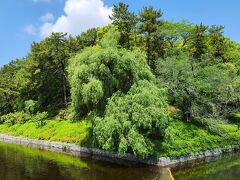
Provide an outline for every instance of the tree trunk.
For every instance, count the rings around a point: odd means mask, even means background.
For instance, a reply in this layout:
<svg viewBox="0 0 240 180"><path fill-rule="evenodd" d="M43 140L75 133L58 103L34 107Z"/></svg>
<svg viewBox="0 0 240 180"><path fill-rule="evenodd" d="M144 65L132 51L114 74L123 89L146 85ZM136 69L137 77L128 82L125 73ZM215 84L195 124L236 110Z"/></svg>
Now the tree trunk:
<svg viewBox="0 0 240 180"><path fill-rule="evenodd" d="M184 98L182 104L182 108L183 118L182 116L183 120L186 120L184 121L189 122L191 118L191 114L192 108L191 110L192 104L191 100L190 100L186 98Z"/></svg>
<svg viewBox="0 0 240 180"><path fill-rule="evenodd" d="M67 97L66 88L66 84L65 86L66 82L65 75L63 75L63 99L65 107L67 104Z"/></svg>
<svg viewBox="0 0 240 180"><path fill-rule="evenodd" d="M146 41L147 47L147 61L149 66L151 67L150 56L150 40L148 36L147 38L147 43Z"/></svg>
<svg viewBox="0 0 240 180"><path fill-rule="evenodd" d="M66 90L67 92L66 87L66 83L67 81L65 71L65 67L63 62L61 61L62 76L63 80L62 78L63 84L62 82L63 90L63 100L65 107L67 104L67 94Z"/></svg>

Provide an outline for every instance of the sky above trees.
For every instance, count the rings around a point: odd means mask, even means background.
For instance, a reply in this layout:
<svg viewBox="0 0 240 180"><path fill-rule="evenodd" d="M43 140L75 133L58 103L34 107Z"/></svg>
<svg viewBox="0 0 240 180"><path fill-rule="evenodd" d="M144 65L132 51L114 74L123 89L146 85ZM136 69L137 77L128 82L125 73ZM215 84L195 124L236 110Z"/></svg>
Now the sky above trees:
<svg viewBox="0 0 240 180"><path fill-rule="evenodd" d="M1 2L0 9L0 23L1 21L0 36L1 40L0 47L0 67L12 60L24 57L28 52L33 41L40 41L54 31L64 31L74 35L78 34L89 28L101 26L110 23L108 17L111 13L112 6L119 3L119 0L23 0L19 1L15 0L10 0ZM236 0L232 0L228 1L224 0L221 1L217 0L200 0L196 1L188 0L153 0L149 1L143 0L134 1L130 0L122 0L122 2L129 4L131 10L137 12L144 6L152 5L155 8L160 8L164 13L163 18L167 20L178 21L184 19L186 19L193 23L198 23L202 22L207 25L217 24L217 25L225 25L225 35L240 43L240 34L239 36L240 24L238 18L238 13L240 10L240 1Z"/></svg>

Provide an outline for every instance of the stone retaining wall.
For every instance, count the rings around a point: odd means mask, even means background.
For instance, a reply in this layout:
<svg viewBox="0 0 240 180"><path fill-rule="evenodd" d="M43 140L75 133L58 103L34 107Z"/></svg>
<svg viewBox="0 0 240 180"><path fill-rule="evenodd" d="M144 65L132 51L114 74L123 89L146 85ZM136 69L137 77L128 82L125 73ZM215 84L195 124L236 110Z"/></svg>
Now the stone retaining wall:
<svg viewBox="0 0 240 180"><path fill-rule="evenodd" d="M92 159L110 162L119 164L124 165L151 165L163 167L172 166L176 166L180 164L185 164L185 163L199 160L203 160L210 157L215 157L227 152L237 151L240 147L238 146L228 146L224 148L218 148L201 152L196 153L192 153L187 156L182 156L174 158L168 157L155 158L141 159L129 154L121 156L116 153L107 152L99 149L81 147L77 145L73 144L47 141L43 140L35 140L27 138L19 137L9 136L5 134L0 134L0 141L15 144L34 147L45 150L60 152L67 153L79 157L91 157Z"/></svg>

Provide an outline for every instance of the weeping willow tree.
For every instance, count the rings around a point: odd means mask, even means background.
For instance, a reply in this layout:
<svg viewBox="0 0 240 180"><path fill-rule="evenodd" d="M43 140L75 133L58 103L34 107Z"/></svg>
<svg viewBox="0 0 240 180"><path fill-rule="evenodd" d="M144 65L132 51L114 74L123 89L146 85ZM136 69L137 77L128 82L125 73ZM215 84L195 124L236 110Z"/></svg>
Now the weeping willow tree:
<svg viewBox="0 0 240 180"><path fill-rule="evenodd" d="M106 150L119 152L120 154L131 153L141 157L146 157L154 154L154 145L153 141L163 139L169 120L167 108L168 106L166 93L165 89L160 87L153 83L146 80L141 80L133 85L127 94L120 93L116 93L109 99L106 110L105 116L102 118L96 118L94 129L94 136L99 147Z"/></svg>
<svg viewBox="0 0 240 180"><path fill-rule="evenodd" d="M131 51L124 49L118 48L117 43L118 43L119 33L111 31L106 34L101 43L100 42L101 46L96 46L87 48L82 52L78 54L72 59L69 61L71 62L68 69L70 79L71 89L72 106L74 110L76 117L80 117L85 115L92 110L95 110L101 113L104 112L107 100L107 98L111 97L113 93L119 91L125 93L129 90L134 83L142 79L153 80L154 78L149 67L146 62L144 54L137 50Z"/></svg>

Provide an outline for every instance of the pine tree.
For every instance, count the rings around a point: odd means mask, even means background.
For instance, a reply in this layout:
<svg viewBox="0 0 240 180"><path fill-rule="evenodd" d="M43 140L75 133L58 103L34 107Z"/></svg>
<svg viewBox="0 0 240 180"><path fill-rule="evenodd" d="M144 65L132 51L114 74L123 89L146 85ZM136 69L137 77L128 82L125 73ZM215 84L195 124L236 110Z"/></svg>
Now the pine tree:
<svg viewBox="0 0 240 180"><path fill-rule="evenodd" d="M121 33L120 42L119 42L121 46L126 48L129 49L130 49L131 45L131 36L136 28L137 20L137 18L135 14L129 11L129 6L123 3L119 3L119 5L118 6L114 5L112 17L111 15L110 18L113 22L113 24L117 27L119 32Z"/></svg>
<svg viewBox="0 0 240 180"><path fill-rule="evenodd" d="M191 47L193 50L193 58L197 60L200 60L202 56L202 55L206 53L208 49L207 42L207 29L209 28L201 23L200 25L196 25L191 34Z"/></svg>
<svg viewBox="0 0 240 180"><path fill-rule="evenodd" d="M223 59L225 59L225 54L227 49L227 45L225 37L223 36L223 32L224 26L217 26L213 25L209 30L210 42L210 44L212 48L212 53L213 57Z"/></svg>
<svg viewBox="0 0 240 180"><path fill-rule="evenodd" d="M140 13L140 25L139 29L141 34L144 39L146 52L147 56L147 61L150 67L151 67L154 73L155 70L156 62L158 58L163 58L164 56L164 39L162 34L161 33L161 27L163 23L160 19L160 17L164 14L159 10L154 10L152 6L148 7L145 7Z"/></svg>

